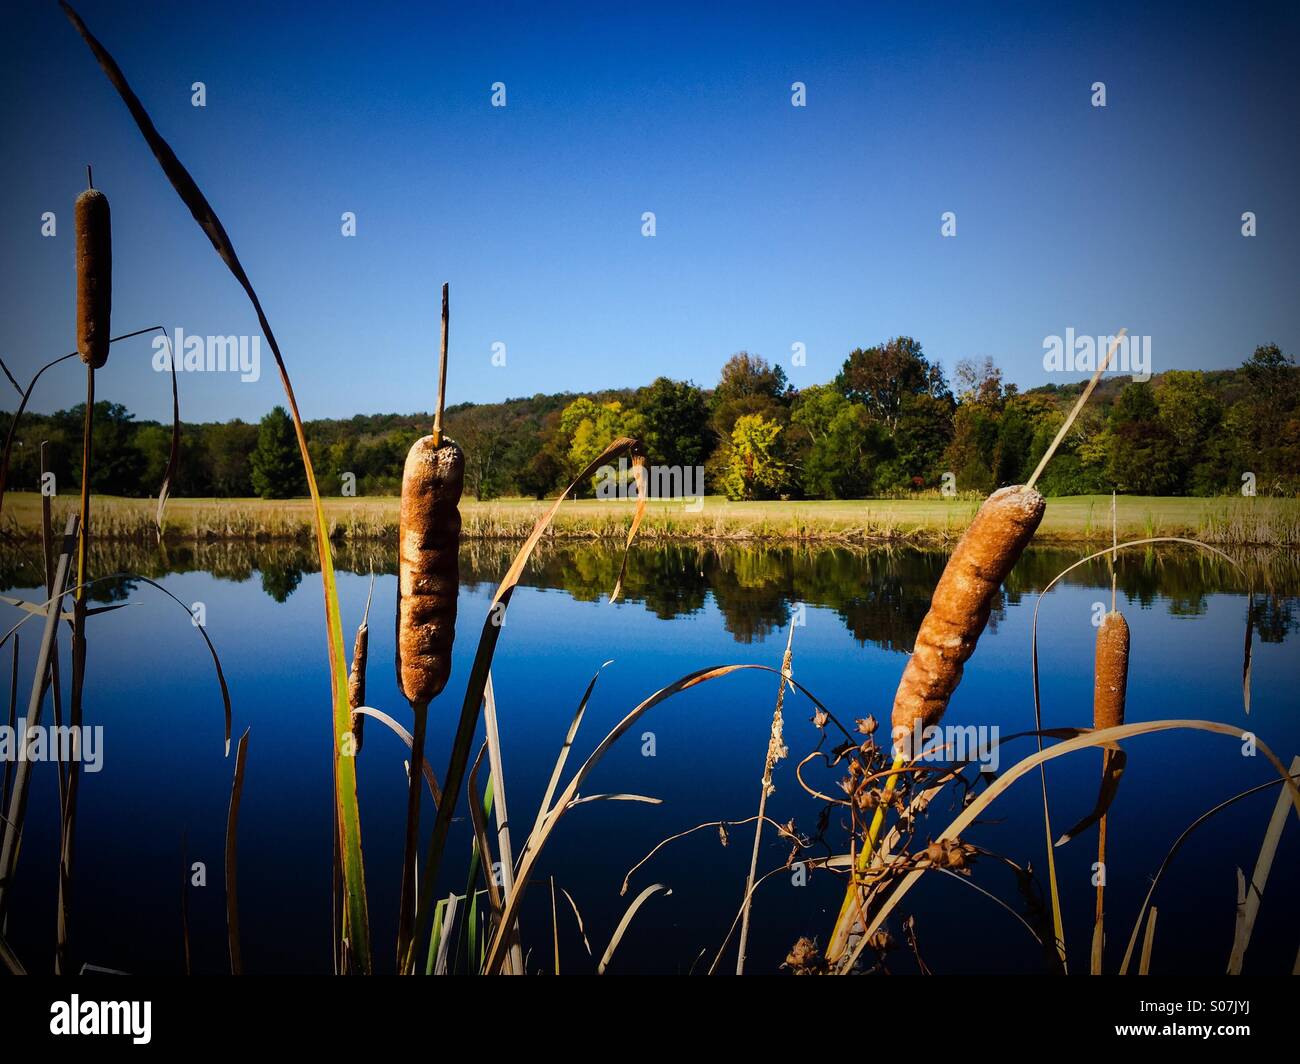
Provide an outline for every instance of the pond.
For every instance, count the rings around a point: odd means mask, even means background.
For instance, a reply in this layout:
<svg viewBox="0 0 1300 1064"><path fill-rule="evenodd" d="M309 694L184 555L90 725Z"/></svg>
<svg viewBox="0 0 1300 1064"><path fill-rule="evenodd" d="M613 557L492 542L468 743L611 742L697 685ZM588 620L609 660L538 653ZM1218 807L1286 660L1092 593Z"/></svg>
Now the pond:
<svg viewBox="0 0 1300 1064"><path fill-rule="evenodd" d="M493 670L516 852L532 820L572 715L591 676L601 671L565 779L617 721L647 695L697 668L734 662L778 666L793 618L793 675L849 726L869 714L886 723L894 690L946 557L932 551L644 545L630 555L622 603L608 604L620 557L608 546L545 542L512 600ZM96 586L96 600L131 605L90 619L86 723L104 726L100 771L83 775L76 843L73 956L82 962L132 972L182 971L182 885L195 861L206 866L206 885L187 889L188 921L195 972L227 971L223 854L234 757L223 758L223 710L210 656L183 609L143 581L117 580ZM142 573L202 610L231 688L235 737L250 729L237 852L244 969L249 972L328 972L331 967L331 743L321 587L309 551L297 546L221 544L154 549L97 544L91 571ZM560 824L539 865L521 916L530 969L552 968L551 878L574 899L597 960L629 901L651 882L672 887L645 903L620 946L610 971L682 973L708 969L739 907L749 863L753 825L698 831L666 846L619 891L626 872L663 839L706 822L754 816L777 686L773 674L747 670L698 686L658 706L600 762L583 793L627 792L662 803L598 802L575 807ZM1300 567L1294 554L1243 557L1244 574L1194 549L1123 554L1116 568L1117 600L1134 633L1127 720L1197 717L1255 732L1287 765L1299 749ZM1115 970L1152 876L1182 830L1210 806L1276 775L1237 738L1181 730L1135 738L1108 823L1106 968ZM1235 804L1193 833L1160 883L1153 972L1222 972L1232 943L1239 867L1250 876L1279 790L1273 786ZM905 901L921 960L933 972L1043 972L1044 953L1015 915L969 886L980 885L1018 914L1027 910L1015 876L993 858L978 858L969 882L927 875ZM1084 551L1030 550L1010 578L945 720L997 728L1004 737L1033 728L1030 630L1041 589ZM1042 600L1039 630L1044 726L1090 726L1096 603L1110 604L1111 572L1103 560L1075 569ZM405 807L404 743L371 719L358 767L371 925L378 968L391 971ZM54 768L37 764L6 934L30 970L49 971L54 952L58 799ZM747 971L775 972L800 934L826 942L844 887L830 872L774 874L756 894ZM339 585L348 650L374 574L367 703L409 723L392 668L395 583L391 546L340 545ZM459 633L450 685L430 709L428 756L442 777L479 628L515 545L467 543L463 549ZM1286 826L1246 961L1246 972L1290 972L1300 931L1300 830ZM1014 785L963 838L1046 876L1042 799L1037 772ZM812 836L824 806L799 787L794 766L820 742L808 700L793 692L784 701L789 758L777 766L767 814ZM1096 827L1056 851L1071 970L1085 972L1092 927ZM1048 783L1055 833L1089 812L1097 797L1101 755L1092 749L1049 763ZM39 554L7 550L0 571L10 595L38 600ZM557 915L562 971L595 970L564 896ZM463 817L455 822L440 894L463 890L471 830ZM18 670L21 703L34 666L37 625L23 628ZM1253 635L1250 716L1242 708L1242 664L1248 612ZM766 831L759 871L781 868L791 849ZM922 845L958 811L944 796L920 831ZM807 783L835 794L840 772L809 763ZM918 971L915 953L904 944L887 959L891 972ZM1000 751L1002 771L1034 749L1025 737ZM826 838L841 853L846 839L834 814ZM425 795L423 844L433 818Z"/></svg>

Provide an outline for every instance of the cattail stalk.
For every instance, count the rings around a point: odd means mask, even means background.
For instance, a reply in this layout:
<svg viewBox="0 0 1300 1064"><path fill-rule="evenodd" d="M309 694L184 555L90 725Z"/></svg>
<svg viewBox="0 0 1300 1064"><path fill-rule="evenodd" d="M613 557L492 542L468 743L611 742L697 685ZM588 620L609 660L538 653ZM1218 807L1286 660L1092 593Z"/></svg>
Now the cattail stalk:
<svg viewBox="0 0 1300 1064"><path fill-rule="evenodd" d="M1095 664L1093 726L1095 730L1117 727L1124 723L1124 716L1130 645L1130 629L1121 612L1113 610L1104 616L1097 633ZM1095 919L1091 961L1092 974L1101 974L1104 944L1104 893L1106 870L1107 817L1103 814L1099 822ZM1113 751L1103 749L1103 779L1108 775Z"/></svg>
<svg viewBox="0 0 1300 1064"><path fill-rule="evenodd" d="M442 285L442 323L439 372L439 388L433 433L418 440L409 451L404 468L399 529L399 577L396 645L398 687L413 707L414 721L409 780L407 825L399 910L397 950L399 971L405 966L413 931L415 908L415 876L424 739L428 704L444 689L450 674L458 591L458 551L461 523L458 505L463 488L464 456L458 444L443 435L449 311L449 287Z"/></svg>
<svg viewBox="0 0 1300 1064"><path fill-rule="evenodd" d="M111 213L107 197L93 186L93 175L87 167L88 188L75 200L74 215L77 298L77 350L86 367L87 388L84 416L76 590L73 605L72 666L69 724L75 733L82 725L86 654L85 630L91 525L90 503L96 370L106 365L111 337L112 267ZM55 967L56 975L68 971L71 887L80 763L74 758L70 763L61 820Z"/></svg>

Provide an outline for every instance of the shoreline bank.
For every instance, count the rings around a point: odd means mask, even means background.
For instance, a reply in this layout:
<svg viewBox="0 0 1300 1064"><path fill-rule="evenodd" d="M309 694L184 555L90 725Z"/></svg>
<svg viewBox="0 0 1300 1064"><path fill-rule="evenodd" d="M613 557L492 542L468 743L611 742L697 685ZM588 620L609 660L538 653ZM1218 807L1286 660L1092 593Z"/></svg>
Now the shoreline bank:
<svg viewBox="0 0 1300 1064"><path fill-rule="evenodd" d="M944 546L957 540L979 507L979 499L920 498L838 501L736 502L708 497L693 511L680 501L650 503L638 538L647 542L768 543ZM1175 535L1217 545L1300 548L1300 500L1269 498L1190 498L1119 496L1116 501L1116 522L1121 540ZM290 542L311 540L311 500L213 499L170 499L163 519L166 542ZM1109 496L1049 498L1046 514L1034 541L1041 544L1105 544L1112 536ZM332 540L397 542L398 502L397 498L326 498L324 506ZM524 539L549 502L517 499L478 501L462 502L462 535L465 540L510 542ZM549 539L577 541L624 540L633 514L631 503L574 500L563 503L548 534ZM92 530L97 541L157 541L156 500L97 497L92 502ZM41 500L36 493L10 493L4 498L4 535L28 542L40 538ZM59 498L53 504L53 525L59 529L76 500Z"/></svg>

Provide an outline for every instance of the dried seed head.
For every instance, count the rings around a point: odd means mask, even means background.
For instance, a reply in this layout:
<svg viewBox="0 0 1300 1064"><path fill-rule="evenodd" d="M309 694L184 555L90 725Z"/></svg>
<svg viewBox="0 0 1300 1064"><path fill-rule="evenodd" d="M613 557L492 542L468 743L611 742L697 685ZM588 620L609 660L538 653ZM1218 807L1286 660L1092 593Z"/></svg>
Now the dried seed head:
<svg viewBox="0 0 1300 1064"><path fill-rule="evenodd" d="M91 188L80 194L75 202L74 221L76 246L75 257L77 280L77 349L82 361L94 368L101 368L106 362L109 350L112 284L112 254L110 208L107 198L100 190Z"/></svg>
<svg viewBox="0 0 1300 1064"><path fill-rule="evenodd" d="M399 575L396 659L399 689L413 704L426 704L442 691L450 675L458 590L458 550L461 522L457 506L463 489L464 455L458 445L447 436L436 446L431 435L417 440L408 453L404 469L399 530Z"/></svg>
<svg viewBox="0 0 1300 1064"><path fill-rule="evenodd" d="M796 975L816 975L825 974L828 970L828 964L815 940L802 936L796 942L787 955L785 965Z"/></svg>
<svg viewBox="0 0 1300 1064"><path fill-rule="evenodd" d="M1094 698L1094 729L1115 727L1123 724L1129 659L1130 633L1126 620L1119 611L1111 611L1104 616L1097 633L1096 644Z"/></svg>

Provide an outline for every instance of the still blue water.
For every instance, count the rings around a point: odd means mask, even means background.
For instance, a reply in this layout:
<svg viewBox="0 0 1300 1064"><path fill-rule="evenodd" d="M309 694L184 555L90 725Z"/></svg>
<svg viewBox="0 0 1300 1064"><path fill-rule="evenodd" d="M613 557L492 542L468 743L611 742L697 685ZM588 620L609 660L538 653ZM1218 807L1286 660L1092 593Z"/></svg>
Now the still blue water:
<svg viewBox="0 0 1300 1064"><path fill-rule="evenodd" d="M547 548L515 594L493 667L517 853L584 685L606 660L565 778L628 709L668 682L703 666L743 661L778 666L792 609L805 607L794 637L793 674L847 724L870 713L883 721L944 556L910 551L653 548L634 552L625 603L607 604L618 556L600 547ZM220 694L206 649L181 607L140 582L100 590L131 606L90 619L86 723L104 725L103 771L84 775L75 850L74 960L133 972L182 970L181 889L189 862L205 862L208 885L187 892L194 970L227 971L222 851L234 756L224 759ZM324 972L331 969L331 728L320 580L303 551L220 547L116 556L103 547L95 571L147 571L185 603L201 602L231 688L235 737L251 730L239 834L239 900L246 972ZM629 792L657 797L663 804L593 803L571 810L554 833L525 904L522 923L530 970L551 968L550 876L576 900L597 960L630 898L653 881L673 888L641 909L610 970L676 973L708 967L737 911L748 866L753 826L735 827L725 848L712 827L667 846L618 893L625 872L663 838L707 821L747 819L756 809L776 685L773 675L747 671L710 682L658 706L601 762L583 792ZM1122 559L1117 600L1134 632L1127 720L1187 717L1223 721L1257 733L1287 764L1300 748L1300 614L1292 557L1251 559L1257 587L1271 579L1277 596L1256 596L1251 715L1242 711L1241 668L1247 609L1243 580L1225 567L1182 552ZM1115 970L1150 878L1182 829L1212 804L1270 778L1273 769L1224 736L1179 732L1136 738L1109 822L1107 969ZM1243 800L1192 835L1161 884L1153 971L1221 972L1232 942L1238 867L1250 876L1278 790ZM1030 551L1017 570L952 702L948 722L996 725L1004 735L1033 728L1029 632L1039 587L1080 555L1063 551ZM925 877L900 910L913 916L920 956L934 972L1041 972L1042 951L1014 917L964 884L939 875ZM379 968L391 968L405 804L404 744L372 719L358 767L372 934ZM1110 572L1099 563L1077 571L1043 601L1039 629L1045 726L1090 725L1095 602L1110 602ZM54 768L38 764L6 935L31 970L50 970L55 934L57 795ZM802 886L781 872L756 895L748 971L776 971L798 935L827 939L843 885L821 871ZM344 552L339 582L348 650L376 567L367 702L410 724L392 669L395 581L382 548ZM505 548L466 548L453 680L430 709L429 758L442 777L475 641L496 582L509 563ZM1247 958L1246 971L1289 972L1300 940L1300 824L1287 824ZM1046 875L1041 799L1036 772L1014 786L964 838ZM790 758L778 765L768 815L813 834L822 806L798 787L793 766L819 742L808 701L789 694L785 714ZM1086 970L1092 918L1096 828L1056 851L1072 970ZM1048 766L1055 832L1092 809L1101 757L1089 750ZM981 858L971 878L1019 912L1025 907L1007 867ZM562 897L559 948L565 973L595 969ZM463 889L469 838L466 820L457 820L440 893ZM33 563L10 560L3 576L12 593L35 600ZM20 703L30 679L38 634L36 622L21 630ZM790 849L767 831L759 869L781 867ZM919 840L936 835L959 807L939 799ZM811 767L808 782L834 793L839 773ZM888 956L890 971L918 969L906 945ZM1033 747L1020 739L1004 751L1003 769ZM844 836L834 816L827 837L842 853ZM433 821L426 794L422 836ZM642 756L651 731L655 757Z"/></svg>

